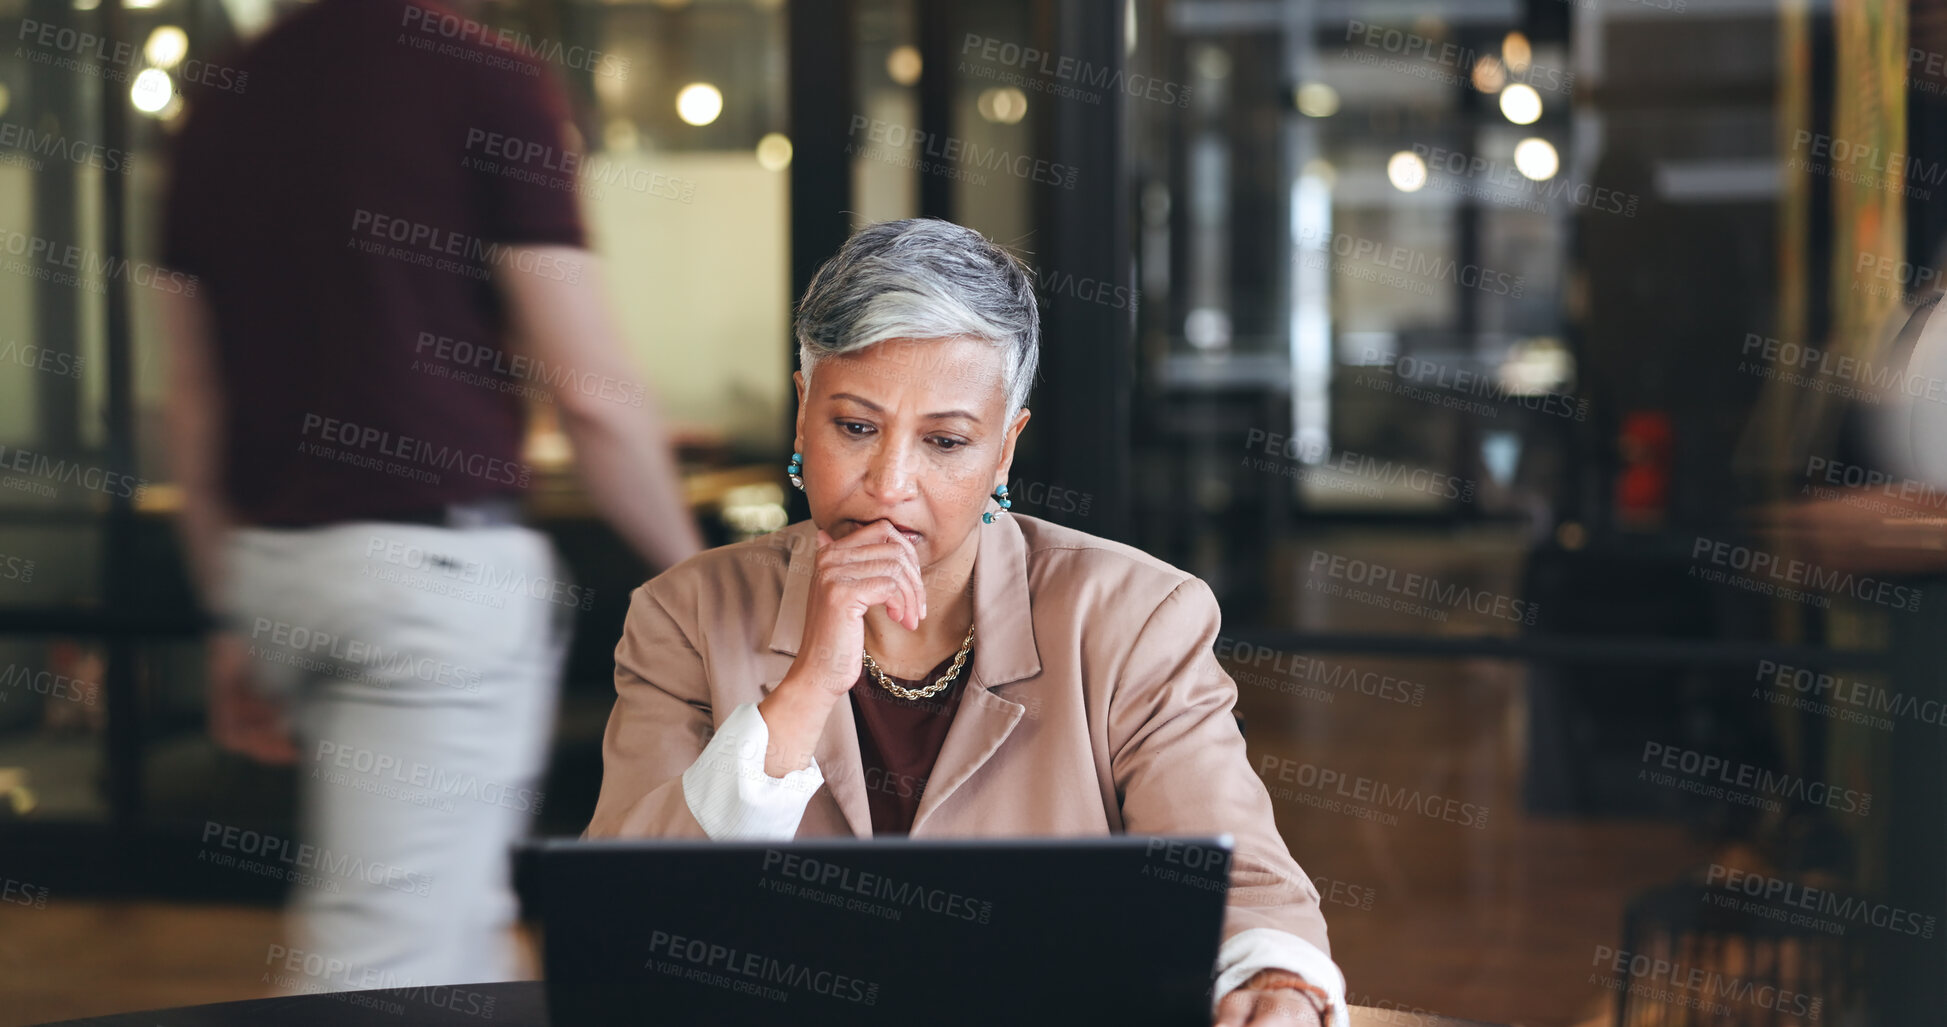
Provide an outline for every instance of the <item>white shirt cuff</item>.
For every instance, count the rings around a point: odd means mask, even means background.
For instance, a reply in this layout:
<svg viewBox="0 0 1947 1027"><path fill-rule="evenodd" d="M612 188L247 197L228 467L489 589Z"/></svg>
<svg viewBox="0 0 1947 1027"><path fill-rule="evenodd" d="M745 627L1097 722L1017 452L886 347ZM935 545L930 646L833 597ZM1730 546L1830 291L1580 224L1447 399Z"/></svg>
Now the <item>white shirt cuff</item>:
<svg viewBox="0 0 1947 1027"><path fill-rule="evenodd" d="M1224 997L1260 970L1279 969L1295 973L1324 990L1330 998L1331 1008L1326 1027L1349 1027L1345 982L1342 972L1326 953L1308 941L1291 933L1270 928L1250 928L1229 937L1220 948L1217 963L1218 976L1213 992L1213 1013Z"/></svg>
<svg viewBox="0 0 1947 1027"><path fill-rule="evenodd" d="M754 703L744 703L729 715L695 762L682 775L684 799L691 813L712 841L788 841L794 837L808 802L824 781L814 758L808 766L781 777L770 777L765 770L765 757L769 747L768 727Z"/></svg>

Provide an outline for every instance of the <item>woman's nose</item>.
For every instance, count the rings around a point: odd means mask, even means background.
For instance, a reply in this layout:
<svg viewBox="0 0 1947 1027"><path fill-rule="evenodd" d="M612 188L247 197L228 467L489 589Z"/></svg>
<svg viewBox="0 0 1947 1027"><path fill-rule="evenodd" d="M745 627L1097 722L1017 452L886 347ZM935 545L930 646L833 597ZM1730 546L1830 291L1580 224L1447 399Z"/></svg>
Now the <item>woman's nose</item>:
<svg viewBox="0 0 1947 1027"><path fill-rule="evenodd" d="M867 477L867 489L876 496L887 499L903 499L912 491L915 471L913 464L915 455L910 445L894 442L886 442L876 448L871 460Z"/></svg>

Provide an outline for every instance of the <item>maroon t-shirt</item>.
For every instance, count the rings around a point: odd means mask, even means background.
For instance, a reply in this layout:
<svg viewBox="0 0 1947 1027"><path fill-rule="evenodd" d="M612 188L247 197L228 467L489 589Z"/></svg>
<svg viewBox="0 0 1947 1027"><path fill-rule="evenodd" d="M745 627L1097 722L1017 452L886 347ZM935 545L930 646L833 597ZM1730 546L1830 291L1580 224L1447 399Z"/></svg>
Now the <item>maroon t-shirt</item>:
<svg viewBox="0 0 1947 1027"><path fill-rule="evenodd" d="M523 52L519 41L425 0L321 0L291 15L229 63L242 74L236 91L187 86L189 116L177 139L164 214L163 262L191 275L211 308L226 431L220 469L228 499L242 524L318 524L411 511L526 488L532 471L519 461L525 426L521 393L545 389L547 370L503 351L506 317L490 268L578 281L581 261L536 263L516 258L512 244L585 246L565 130L568 108L550 69Z"/></svg>
<svg viewBox="0 0 1947 1027"><path fill-rule="evenodd" d="M966 663L948 687L925 699L903 699L885 690L869 670L862 670L860 679L849 693L859 741L861 763L874 836L909 834L922 797L971 672L973 655L970 649ZM954 657L950 655L918 681L887 675L894 682L909 689L931 686L950 666Z"/></svg>

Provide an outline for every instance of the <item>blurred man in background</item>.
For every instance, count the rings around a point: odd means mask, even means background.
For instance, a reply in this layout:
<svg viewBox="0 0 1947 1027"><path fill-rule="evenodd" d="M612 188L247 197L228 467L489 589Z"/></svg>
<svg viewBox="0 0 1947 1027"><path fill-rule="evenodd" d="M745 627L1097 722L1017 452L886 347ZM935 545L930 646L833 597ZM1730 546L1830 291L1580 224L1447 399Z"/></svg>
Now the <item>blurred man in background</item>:
<svg viewBox="0 0 1947 1027"><path fill-rule="evenodd" d="M577 207L566 103L547 69L517 41L452 10L410 0L321 0L295 11L235 60L248 90L194 94L176 146L165 216L164 262L197 277L195 294L170 298L164 314L171 355L167 450L183 495L180 528L198 588L222 627L210 640L210 728L220 746L269 762L297 762L303 839L342 871L293 888L293 947L335 968L305 991L473 982L518 976L507 850L545 800L539 789L573 612L586 602L546 537L519 522L519 497L534 475L522 458L527 396L553 402L595 506L646 561L666 568L701 548L658 413L619 345Z"/></svg>
<svg viewBox="0 0 1947 1027"><path fill-rule="evenodd" d="M1836 681L1856 676L1884 687L1850 689L1871 710L1931 711L1947 703L1947 681L1940 672L1947 629L1947 399L1947 304L1936 286L1907 297L1886 313L1882 331L1827 339L1821 369L1845 358L1861 369L1843 403L1823 391L1803 390L1800 434L1791 440L1789 470L1795 480L1786 500L1761 509L1758 523L1775 550L1803 557L1810 574L1849 575L1853 594L1882 595L1897 613L1884 619L1884 676L1870 678L1841 665ZM1872 884L1893 907L1933 911L1947 906L1947 822L1937 814L1947 803L1947 748L1938 732L1903 723L1893 731L1864 735L1846 755L1868 752L1890 769L1875 814L1886 812L1884 876ZM1892 1022L1918 1022L1939 1009L1943 994L1940 945L1928 927L1926 938L1877 931L1864 938L1876 976L1871 993ZM1827 872L1843 882L1857 857L1842 832L1824 822L1816 846L1800 843L1806 851L1827 856L1830 866L1784 868ZM1852 648L1856 640L1841 633L1856 620L1841 613L1823 627L1837 648ZM1947 242L1935 246L1931 268L1947 267ZM1824 706L1825 693L1805 697Z"/></svg>

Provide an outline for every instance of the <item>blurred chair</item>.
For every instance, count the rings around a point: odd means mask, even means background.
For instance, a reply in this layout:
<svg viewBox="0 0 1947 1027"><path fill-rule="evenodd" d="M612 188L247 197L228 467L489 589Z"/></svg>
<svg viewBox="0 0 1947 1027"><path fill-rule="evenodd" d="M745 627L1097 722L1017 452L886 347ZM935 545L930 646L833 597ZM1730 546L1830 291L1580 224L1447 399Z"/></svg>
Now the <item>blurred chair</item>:
<svg viewBox="0 0 1947 1027"><path fill-rule="evenodd" d="M1868 973L1867 945L1857 936L1863 925L1845 922L1846 934L1834 934L1810 924L1794 924L1740 908L1760 901L1723 888L1688 881L1639 894L1627 905L1621 951L1680 966L1686 975L1691 967L1715 975L1696 988L1674 988L1669 982L1627 975L1616 999L1618 1027L1771 1027L1775 1025L1854 1022L1842 1015L1863 1001ZM1806 1015L1797 1013L1797 999L1766 1001L1759 995L1766 986L1805 997ZM1700 1000L1693 1006L1651 993L1682 994ZM1807 911L1804 918L1838 923L1830 917ZM1734 982L1726 994L1718 989L1726 979ZM1854 896L1834 893L1843 902L1855 901Z"/></svg>

